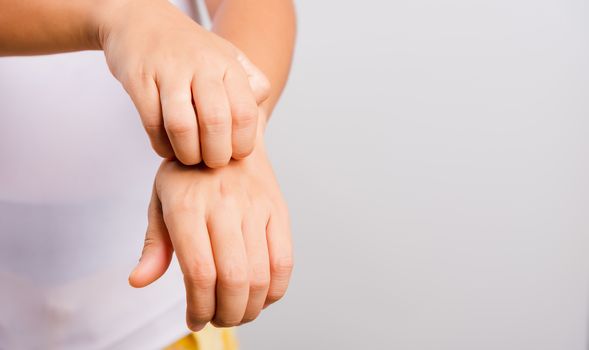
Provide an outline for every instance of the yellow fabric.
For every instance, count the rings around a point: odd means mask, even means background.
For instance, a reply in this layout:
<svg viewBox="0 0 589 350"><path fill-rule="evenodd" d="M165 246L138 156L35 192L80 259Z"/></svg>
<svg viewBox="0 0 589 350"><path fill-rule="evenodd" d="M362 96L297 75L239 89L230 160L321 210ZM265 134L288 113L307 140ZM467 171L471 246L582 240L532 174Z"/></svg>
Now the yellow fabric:
<svg viewBox="0 0 589 350"><path fill-rule="evenodd" d="M238 343L233 329L221 328L216 328L209 324L204 329L196 333L190 333L164 349L165 350L238 350Z"/></svg>

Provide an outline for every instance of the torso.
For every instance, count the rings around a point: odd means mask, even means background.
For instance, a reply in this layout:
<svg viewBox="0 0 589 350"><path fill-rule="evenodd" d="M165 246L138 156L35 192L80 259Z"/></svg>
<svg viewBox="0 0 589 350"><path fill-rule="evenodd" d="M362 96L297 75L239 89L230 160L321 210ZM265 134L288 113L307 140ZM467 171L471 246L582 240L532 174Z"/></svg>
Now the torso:
<svg viewBox="0 0 589 350"><path fill-rule="evenodd" d="M145 289L133 290L127 284L127 275L137 261L146 227L146 211L154 175L159 163L150 146L137 114L128 96L109 72L101 52L83 52L39 57L0 58L0 224L0 349L81 349L116 348L116 344L133 344L128 338L164 314L173 321L158 334L154 334L153 344L169 342L186 331L184 324L182 279L176 264L164 279Z"/></svg>

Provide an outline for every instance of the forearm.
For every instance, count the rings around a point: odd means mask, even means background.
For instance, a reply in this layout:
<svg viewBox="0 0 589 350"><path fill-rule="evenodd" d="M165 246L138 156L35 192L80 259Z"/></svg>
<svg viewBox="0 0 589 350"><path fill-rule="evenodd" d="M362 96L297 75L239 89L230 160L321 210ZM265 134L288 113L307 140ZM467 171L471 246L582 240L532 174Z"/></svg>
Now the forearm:
<svg viewBox="0 0 589 350"><path fill-rule="evenodd" d="M94 0L0 0L0 56L13 55L31 55L95 49L100 49L98 38L98 16L108 1Z"/></svg>
<svg viewBox="0 0 589 350"><path fill-rule="evenodd" d="M266 74L271 84L271 90L270 97L263 104L266 114L270 116L271 112L279 98L287 79L293 54L296 26L294 6L291 0L207 0L207 4L213 20L213 31L231 42L236 46L260 69Z"/></svg>

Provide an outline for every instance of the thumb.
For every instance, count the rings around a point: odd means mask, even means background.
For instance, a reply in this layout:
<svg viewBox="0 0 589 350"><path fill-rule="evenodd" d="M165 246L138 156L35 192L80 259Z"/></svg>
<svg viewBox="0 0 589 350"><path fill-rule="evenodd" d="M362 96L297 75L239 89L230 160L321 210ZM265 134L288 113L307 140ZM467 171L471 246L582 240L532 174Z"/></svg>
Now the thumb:
<svg viewBox="0 0 589 350"><path fill-rule="evenodd" d="M248 77L249 83L255 98L258 105L265 101L270 95L270 83L268 79L263 72L256 67L242 52L238 52L237 58Z"/></svg>
<svg viewBox="0 0 589 350"><path fill-rule="evenodd" d="M154 188L148 211L148 225L141 257L138 264L129 276L129 283L132 287L141 288L153 283L165 273L169 266L172 258L173 248L167 229L164 222L161 207L161 203Z"/></svg>

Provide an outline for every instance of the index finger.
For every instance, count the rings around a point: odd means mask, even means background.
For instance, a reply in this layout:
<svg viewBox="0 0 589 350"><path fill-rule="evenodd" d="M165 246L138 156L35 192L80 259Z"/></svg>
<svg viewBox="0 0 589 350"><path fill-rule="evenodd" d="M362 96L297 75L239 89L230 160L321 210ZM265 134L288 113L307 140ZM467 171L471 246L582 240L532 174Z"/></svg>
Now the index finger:
<svg viewBox="0 0 589 350"><path fill-rule="evenodd" d="M216 272L211 245L204 215L198 210L183 210L164 206L164 221L170 233L170 237L184 276L187 302L187 310L186 319L189 328L195 332L203 328L214 316L216 304L215 299Z"/></svg>

